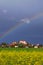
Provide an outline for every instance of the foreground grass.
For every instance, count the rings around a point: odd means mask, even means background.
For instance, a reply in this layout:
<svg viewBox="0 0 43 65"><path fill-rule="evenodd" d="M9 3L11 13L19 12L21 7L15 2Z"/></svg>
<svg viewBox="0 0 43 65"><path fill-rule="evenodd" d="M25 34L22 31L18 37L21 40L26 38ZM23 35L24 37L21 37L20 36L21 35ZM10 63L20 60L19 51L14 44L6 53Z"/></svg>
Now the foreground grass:
<svg viewBox="0 0 43 65"><path fill-rule="evenodd" d="M20 48L0 48L0 65L43 65L43 49L39 48L41 49L36 49L30 48L31 49L22 48L24 49Z"/></svg>

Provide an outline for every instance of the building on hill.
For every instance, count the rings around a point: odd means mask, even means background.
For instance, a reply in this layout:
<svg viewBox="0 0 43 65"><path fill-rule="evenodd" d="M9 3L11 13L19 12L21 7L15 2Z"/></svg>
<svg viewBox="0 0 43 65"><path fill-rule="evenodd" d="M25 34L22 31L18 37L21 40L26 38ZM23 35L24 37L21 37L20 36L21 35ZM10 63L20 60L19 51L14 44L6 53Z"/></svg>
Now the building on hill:
<svg viewBox="0 0 43 65"><path fill-rule="evenodd" d="M23 40L19 41L19 44L22 44L20 43L27 45L27 42Z"/></svg>
<svg viewBox="0 0 43 65"><path fill-rule="evenodd" d="M30 43L23 40L21 40L17 43L22 44L22 47L29 48L33 48L33 44Z"/></svg>
<svg viewBox="0 0 43 65"><path fill-rule="evenodd" d="M27 46L27 42L23 40L19 40L21 41L18 41L18 46L24 48Z"/></svg>

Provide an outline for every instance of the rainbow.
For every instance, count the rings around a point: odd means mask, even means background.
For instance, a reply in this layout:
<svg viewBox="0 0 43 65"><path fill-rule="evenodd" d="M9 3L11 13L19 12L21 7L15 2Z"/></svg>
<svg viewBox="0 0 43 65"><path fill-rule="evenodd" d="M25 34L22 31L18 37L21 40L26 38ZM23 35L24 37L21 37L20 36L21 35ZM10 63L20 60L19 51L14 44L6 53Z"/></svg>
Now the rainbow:
<svg viewBox="0 0 43 65"><path fill-rule="evenodd" d="M14 30L20 25L23 23L21 22L17 22L17 24L11 28L6 32L3 34L4 35L0 37L3 38L6 36L8 35L6 34L8 34Z"/></svg>
<svg viewBox="0 0 43 65"><path fill-rule="evenodd" d="M14 30L20 25L22 25L25 21L26 23L25 19L24 21L19 22L18 21L16 25L11 28L0 37L3 38L8 35L8 34ZM42 16L43 16L43 13L38 13L40 14L36 15L29 19L28 19L31 23L31 21L36 19Z"/></svg>
<svg viewBox="0 0 43 65"><path fill-rule="evenodd" d="M36 19L42 16L43 16L43 11L41 14L40 12L37 16L37 14L30 19L31 21Z"/></svg>

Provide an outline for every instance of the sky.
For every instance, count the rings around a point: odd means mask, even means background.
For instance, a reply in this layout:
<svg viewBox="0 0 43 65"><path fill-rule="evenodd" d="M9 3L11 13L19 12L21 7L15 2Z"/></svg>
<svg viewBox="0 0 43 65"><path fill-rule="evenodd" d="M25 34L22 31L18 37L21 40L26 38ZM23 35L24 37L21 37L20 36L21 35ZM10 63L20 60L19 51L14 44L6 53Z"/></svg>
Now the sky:
<svg viewBox="0 0 43 65"><path fill-rule="evenodd" d="M33 18L41 13L43 14L43 0L0 0L0 40L2 35L3 36L5 33L6 32L11 28L13 28L11 27L16 25L16 22L22 21L26 21L28 24L32 18L33 20Z"/></svg>
<svg viewBox="0 0 43 65"><path fill-rule="evenodd" d="M20 16L23 17L30 17L38 13L43 12L43 6L42 8L43 4L43 0L0 0L0 16L6 14L7 16L11 16L17 18L15 17L20 18Z"/></svg>

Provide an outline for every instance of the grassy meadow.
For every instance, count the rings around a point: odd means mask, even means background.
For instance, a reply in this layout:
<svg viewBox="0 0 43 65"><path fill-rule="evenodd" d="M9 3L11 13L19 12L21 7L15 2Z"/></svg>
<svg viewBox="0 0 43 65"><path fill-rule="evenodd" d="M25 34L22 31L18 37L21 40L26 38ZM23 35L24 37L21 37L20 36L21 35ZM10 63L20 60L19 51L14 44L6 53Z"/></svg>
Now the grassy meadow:
<svg viewBox="0 0 43 65"><path fill-rule="evenodd" d="M37 49L39 48L36 49L32 48L0 48L0 65L43 65L43 49L41 48Z"/></svg>

